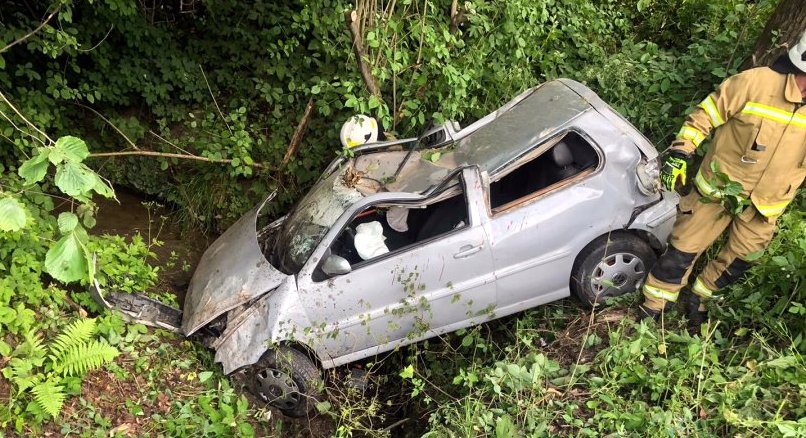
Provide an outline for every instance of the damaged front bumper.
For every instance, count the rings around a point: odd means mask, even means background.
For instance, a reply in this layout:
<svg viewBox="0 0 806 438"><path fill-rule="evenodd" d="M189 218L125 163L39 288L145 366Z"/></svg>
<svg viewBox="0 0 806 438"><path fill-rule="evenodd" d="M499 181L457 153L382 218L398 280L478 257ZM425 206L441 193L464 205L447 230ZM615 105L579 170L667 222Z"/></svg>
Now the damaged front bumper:
<svg viewBox="0 0 806 438"><path fill-rule="evenodd" d="M90 294L97 303L106 309L119 311L127 321L164 329L181 334L182 311L140 294L133 294L114 291L103 292L99 283L96 279L90 290Z"/></svg>

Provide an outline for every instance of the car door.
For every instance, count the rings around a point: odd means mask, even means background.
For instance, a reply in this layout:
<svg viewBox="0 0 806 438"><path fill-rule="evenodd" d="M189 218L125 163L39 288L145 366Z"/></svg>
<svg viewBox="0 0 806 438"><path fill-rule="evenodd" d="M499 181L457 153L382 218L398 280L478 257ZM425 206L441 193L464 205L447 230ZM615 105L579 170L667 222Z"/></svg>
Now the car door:
<svg viewBox="0 0 806 438"><path fill-rule="evenodd" d="M514 164L508 175L490 184L491 207L488 233L490 237L494 259L500 315L509 314L569 296L569 278L579 245L587 244L590 232L608 223L597 215L605 193L600 185L590 183L600 177L597 173L602 161L599 149L585 136L570 130L536 148L534 155ZM496 202L496 193L502 187L515 193ZM562 153L552 154L557 147L566 149ZM535 184L541 177L544 182Z"/></svg>
<svg viewBox="0 0 806 438"><path fill-rule="evenodd" d="M397 345L414 342L461 326L462 322L475 317L483 317L484 311L494 305L496 294L492 258L488 240L481 223L482 214L486 209L477 168L468 168L461 173L463 194L459 195L468 211L469 223L436 236L364 262L347 274L333 276L321 281L314 281L314 269L307 265L300 273L298 288L306 311L318 335L316 349L333 358L336 365L391 349ZM329 233L323 245L311 258L322 258L338 233ZM351 222L342 218L339 222L342 229ZM392 199L383 199L383 204L389 204ZM368 200L368 206L380 201ZM313 262L318 267L322 262Z"/></svg>

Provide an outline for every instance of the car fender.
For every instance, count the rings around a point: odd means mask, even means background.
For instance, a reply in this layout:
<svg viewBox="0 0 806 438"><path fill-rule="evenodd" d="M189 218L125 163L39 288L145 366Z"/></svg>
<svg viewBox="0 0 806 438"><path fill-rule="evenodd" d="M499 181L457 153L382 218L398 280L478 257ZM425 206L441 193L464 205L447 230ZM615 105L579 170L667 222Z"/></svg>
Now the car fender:
<svg viewBox="0 0 806 438"><path fill-rule="evenodd" d="M215 351L215 361L221 363L226 374L257 362L271 345L284 342L306 342L305 338L311 324L299 298L294 277L290 275L277 289L259 298L243 311L232 317L225 331L211 346Z"/></svg>

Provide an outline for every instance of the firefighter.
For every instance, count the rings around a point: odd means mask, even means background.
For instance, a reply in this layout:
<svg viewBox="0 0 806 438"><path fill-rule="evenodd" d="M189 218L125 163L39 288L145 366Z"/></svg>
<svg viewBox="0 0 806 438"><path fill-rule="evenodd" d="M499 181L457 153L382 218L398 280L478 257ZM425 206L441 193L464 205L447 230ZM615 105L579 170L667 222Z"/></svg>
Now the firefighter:
<svg viewBox="0 0 806 438"><path fill-rule="evenodd" d="M714 137L693 182L692 190L681 198L675 224L666 250L652 269L643 287L644 301L639 307L640 317L658 319L665 308L677 300L681 289L688 285L689 276L696 259L728 228L727 241L715 258L709 262L687 290L686 307L690 330L697 333L706 316L705 302L717 297L720 290L742 278L751 265L752 254L765 250L774 233L776 221L794 197L806 174L806 31L797 44L768 67L753 68L728 78L690 113L666 154L661 171L661 180L667 191L687 187L686 174L696 150L713 130Z"/></svg>

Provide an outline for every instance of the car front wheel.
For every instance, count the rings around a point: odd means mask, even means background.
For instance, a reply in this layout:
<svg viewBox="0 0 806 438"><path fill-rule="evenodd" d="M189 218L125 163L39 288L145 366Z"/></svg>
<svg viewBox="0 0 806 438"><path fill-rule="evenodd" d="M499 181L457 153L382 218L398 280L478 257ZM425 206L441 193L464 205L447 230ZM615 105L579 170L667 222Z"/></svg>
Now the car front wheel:
<svg viewBox="0 0 806 438"><path fill-rule="evenodd" d="M279 347L267 351L261 359L247 371L247 387L252 394L262 401L277 408L286 415L292 417L305 417L311 412L322 395L323 382L320 369L313 361L300 351L287 347Z"/></svg>
<svg viewBox="0 0 806 438"><path fill-rule="evenodd" d="M636 235L622 232L608 234L596 239L582 250L574 264L570 285L571 289L584 305L592 308L604 306L609 298L635 291L641 287L649 270L657 260L657 256L648 243Z"/></svg>

